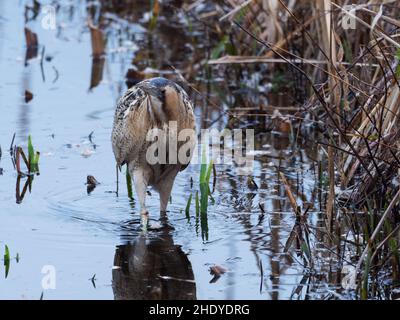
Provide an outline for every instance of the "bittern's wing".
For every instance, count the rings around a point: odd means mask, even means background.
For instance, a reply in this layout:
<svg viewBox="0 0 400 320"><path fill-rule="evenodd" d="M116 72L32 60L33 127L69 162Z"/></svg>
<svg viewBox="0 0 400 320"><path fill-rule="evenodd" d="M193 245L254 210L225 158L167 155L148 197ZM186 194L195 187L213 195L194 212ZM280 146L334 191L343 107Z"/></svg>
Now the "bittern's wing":
<svg viewBox="0 0 400 320"><path fill-rule="evenodd" d="M147 95L141 88L133 87L127 91L123 97L118 101L114 117L114 123L112 133L112 145L114 154L118 165L122 165L129 162L132 153L134 153L135 149L140 149L141 147L142 140L139 133L135 133L135 122L140 123L141 119L140 119L143 114L143 106L146 102Z"/></svg>

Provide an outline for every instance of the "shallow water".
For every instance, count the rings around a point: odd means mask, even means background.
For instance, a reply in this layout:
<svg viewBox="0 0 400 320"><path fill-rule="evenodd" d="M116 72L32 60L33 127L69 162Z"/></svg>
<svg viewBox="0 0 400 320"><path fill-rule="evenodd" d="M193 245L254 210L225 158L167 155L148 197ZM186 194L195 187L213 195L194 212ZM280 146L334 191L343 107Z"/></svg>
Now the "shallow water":
<svg viewBox="0 0 400 320"><path fill-rule="evenodd" d="M125 89L125 75L133 60L139 65L171 71L164 63L160 53L178 69L185 67L184 60L205 45L197 40L194 48L185 50L186 31L181 38L172 35L182 29L180 25L156 28L152 50L145 26L138 22L148 9L141 2L137 6L137 13L128 19L121 15L93 4L92 11L109 16L111 23L107 26L108 48L101 82L93 80L90 33L86 26L86 3L82 1L63 2L57 13L58 30L44 30L40 24L40 16L27 24L39 37L40 51L45 47L42 73L40 56L25 63L24 1L0 1L0 145L2 149L0 184L0 243L9 247L12 260L7 278L2 268L0 279L0 299L39 299L42 293L43 266L54 266L56 273L56 289L44 290L43 299L184 298L211 299L260 299L321 298L333 292L335 280L330 275L329 261L320 262L319 273L310 275L301 258L290 258L282 251L295 223L295 217L278 175L277 166L287 175L294 190L298 190L298 203L316 202L312 192L316 189L315 149L292 143L291 138L272 132L256 135L257 154L252 177L259 188L253 188L247 177L236 175L234 168L217 166L217 178L214 194L215 204L210 204L208 215L208 239L202 237L195 215L193 202L188 221L184 212L191 190L190 177L197 186L199 167L192 165L179 175L175 183L168 215L168 224L174 228L159 228L158 195L154 192L148 200L152 228L144 236L141 231L137 205L128 198L124 178L120 174L119 195L116 195L115 163L111 148L110 138L115 102ZM20 203L16 202L17 174L8 151L14 131L16 135L15 144L26 148L28 133L32 136L33 144L40 152L40 175L34 177L31 189ZM224 127L226 119L214 106L223 104L216 98L219 94L211 87L212 111L210 117L216 127ZM87 174L94 175L101 184L88 195L85 183ZM218 279L213 278L208 269L217 264L228 271ZM311 209L309 219L318 232L320 218L317 209ZM204 106L197 104L198 126L205 127ZM215 84L226 96L233 97L220 80ZM35 94L29 104L24 101L25 89ZM313 249L322 250L314 238ZM161 16L159 24L163 25L168 17ZM195 28L190 35L200 38ZM259 203L264 207L265 215L261 211Z"/></svg>

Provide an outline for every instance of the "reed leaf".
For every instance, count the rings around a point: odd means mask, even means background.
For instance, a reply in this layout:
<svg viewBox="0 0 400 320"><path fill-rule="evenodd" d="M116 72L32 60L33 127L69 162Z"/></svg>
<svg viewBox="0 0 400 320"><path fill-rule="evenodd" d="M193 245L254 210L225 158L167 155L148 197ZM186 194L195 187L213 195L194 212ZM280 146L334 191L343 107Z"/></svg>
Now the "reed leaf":
<svg viewBox="0 0 400 320"><path fill-rule="evenodd" d="M5 271L5 278L7 278L9 272L10 264L10 254L9 249L7 245L5 245L4 261Z"/></svg>
<svg viewBox="0 0 400 320"><path fill-rule="evenodd" d="M190 208L192 200L192 194L190 194L190 195L187 202L185 210L185 213L188 220L190 220Z"/></svg>
<svg viewBox="0 0 400 320"><path fill-rule="evenodd" d="M132 181L131 177L129 173L128 166L126 169L126 180L128 196L131 199L133 199L132 185Z"/></svg>

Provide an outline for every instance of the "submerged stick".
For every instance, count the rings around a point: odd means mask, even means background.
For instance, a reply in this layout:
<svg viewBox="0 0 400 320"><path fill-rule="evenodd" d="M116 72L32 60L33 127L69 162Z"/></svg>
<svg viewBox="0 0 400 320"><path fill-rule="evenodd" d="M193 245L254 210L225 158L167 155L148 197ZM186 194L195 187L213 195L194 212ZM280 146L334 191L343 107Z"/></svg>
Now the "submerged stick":
<svg viewBox="0 0 400 320"><path fill-rule="evenodd" d="M18 147L19 152L28 170L29 170L29 162L22 148L20 147Z"/></svg>
<svg viewBox="0 0 400 320"><path fill-rule="evenodd" d="M22 149L18 148L17 148L16 152L15 163L18 175L19 176L21 175L20 164L20 150Z"/></svg>

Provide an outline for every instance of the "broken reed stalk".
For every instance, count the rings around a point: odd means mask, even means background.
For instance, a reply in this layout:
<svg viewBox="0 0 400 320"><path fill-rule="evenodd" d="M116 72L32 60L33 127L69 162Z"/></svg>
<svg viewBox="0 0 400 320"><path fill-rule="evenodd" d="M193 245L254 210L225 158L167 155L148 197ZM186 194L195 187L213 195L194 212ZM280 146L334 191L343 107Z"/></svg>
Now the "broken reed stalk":
<svg viewBox="0 0 400 320"><path fill-rule="evenodd" d="M21 155L24 162L27 168L31 167L29 166L29 162L22 148L20 147L19 146L20 155Z"/></svg>
<svg viewBox="0 0 400 320"><path fill-rule="evenodd" d="M88 24L90 30L91 38L92 52L93 58L97 59L101 57L105 52L105 38L103 32L98 27L94 26L91 20L90 21L89 19Z"/></svg>
<svg viewBox="0 0 400 320"><path fill-rule="evenodd" d="M26 46L28 48L33 48L38 47L38 38L36 33L32 32L29 28L25 28L24 30L25 34Z"/></svg>
<svg viewBox="0 0 400 320"><path fill-rule="evenodd" d="M20 160L21 156L29 173L30 169L30 165L28 160L22 148L21 147L17 147L16 149L15 158L15 163L18 175L22 175L23 173L21 169Z"/></svg>
<svg viewBox="0 0 400 320"><path fill-rule="evenodd" d="M19 177L21 175L20 160L20 148L18 147L16 151L15 157L16 159L15 161L16 169Z"/></svg>
<svg viewBox="0 0 400 320"><path fill-rule="evenodd" d="M288 197L291 205L295 214L296 218L300 218L301 217L301 213L297 204L297 202L292 192L287 180L285 176L282 172L279 172L280 177L284 185L285 190Z"/></svg>
<svg viewBox="0 0 400 320"><path fill-rule="evenodd" d="M39 173L39 168L38 164L39 160L40 152L35 153L33 158L29 157L29 159L27 159L23 150L20 146L15 149L15 154L13 158L13 162L15 163L15 169L16 169L19 176L22 175L30 175L34 173L40 174ZM21 156L27 168L27 173L24 173L21 169L21 168L20 160Z"/></svg>

